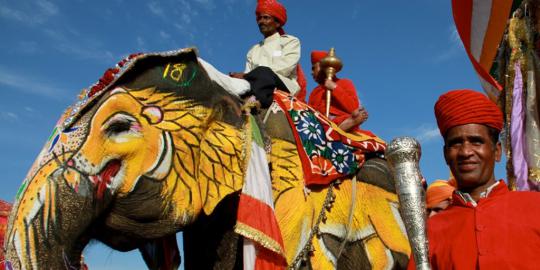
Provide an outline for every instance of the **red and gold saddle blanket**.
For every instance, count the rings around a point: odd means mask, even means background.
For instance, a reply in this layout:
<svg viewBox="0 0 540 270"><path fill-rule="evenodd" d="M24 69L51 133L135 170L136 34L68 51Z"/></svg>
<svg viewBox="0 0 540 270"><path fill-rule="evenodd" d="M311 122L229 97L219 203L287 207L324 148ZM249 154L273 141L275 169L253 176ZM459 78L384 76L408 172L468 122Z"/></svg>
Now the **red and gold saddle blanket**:
<svg viewBox="0 0 540 270"><path fill-rule="evenodd" d="M384 141L370 132L366 131L358 131L354 133L348 133L342 130L324 115L286 93L281 91L276 91L274 95L274 99L284 112L292 128L298 150L302 164L306 186L315 185L326 185L337 179L354 174L363 164L367 153L379 152L384 153L386 146Z"/></svg>

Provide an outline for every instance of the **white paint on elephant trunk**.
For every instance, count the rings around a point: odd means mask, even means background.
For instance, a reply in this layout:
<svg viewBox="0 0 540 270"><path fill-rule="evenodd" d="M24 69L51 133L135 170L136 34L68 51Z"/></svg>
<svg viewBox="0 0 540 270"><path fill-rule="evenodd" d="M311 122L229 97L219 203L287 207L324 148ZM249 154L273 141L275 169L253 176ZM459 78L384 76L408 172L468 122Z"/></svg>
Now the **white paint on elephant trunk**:
<svg viewBox="0 0 540 270"><path fill-rule="evenodd" d="M318 240L321 251L329 261L333 264L335 270L337 267L337 260L335 256L333 254L326 246L322 237L321 236Z"/></svg>
<svg viewBox="0 0 540 270"><path fill-rule="evenodd" d="M350 241L355 241L365 239L377 234L376 230L375 229L371 223L369 225L364 228L352 234L351 233L351 237Z"/></svg>
<svg viewBox="0 0 540 270"><path fill-rule="evenodd" d="M151 167L153 168L148 172L147 176L154 179L161 180L166 177L169 173L172 166L173 154L173 144L170 132L163 132L160 140L161 152L159 155L159 157Z"/></svg>
<svg viewBox="0 0 540 270"><path fill-rule="evenodd" d="M115 194L115 193L120 185L121 185L123 178L124 180L125 172L126 169L123 163L120 167L120 169L116 175L111 178L111 183L108 187L111 193L111 194Z"/></svg>
<svg viewBox="0 0 540 270"><path fill-rule="evenodd" d="M27 226L31 226L31 224L34 218L35 218L39 211L42 207L44 202L44 198L46 197L46 188L48 184L46 184L41 187L33 204L32 207L25 218L25 223Z"/></svg>
<svg viewBox="0 0 540 270"><path fill-rule="evenodd" d="M364 239L377 234L372 224L369 224L360 230L355 230L350 232L349 236L348 241L355 241ZM333 235L341 239L345 239L346 229L346 224L334 224L336 225L325 226L321 226L320 231L328 234Z"/></svg>
<svg viewBox="0 0 540 270"><path fill-rule="evenodd" d="M299 256L307 242L312 240L308 238L309 234L310 234L312 221L306 217L304 218L303 218L300 235L300 238L298 242L299 243L297 247L296 248L295 256L292 258L295 258Z"/></svg>
<svg viewBox="0 0 540 270"><path fill-rule="evenodd" d="M23 255L21 239L20 238L19 233L18 231L14 231L13 241L15 248L16 253L18 258L19 258L19 262L22 264L23 261ZM22 268L23 269L24 269L24 265L22 265Z"/></svg>

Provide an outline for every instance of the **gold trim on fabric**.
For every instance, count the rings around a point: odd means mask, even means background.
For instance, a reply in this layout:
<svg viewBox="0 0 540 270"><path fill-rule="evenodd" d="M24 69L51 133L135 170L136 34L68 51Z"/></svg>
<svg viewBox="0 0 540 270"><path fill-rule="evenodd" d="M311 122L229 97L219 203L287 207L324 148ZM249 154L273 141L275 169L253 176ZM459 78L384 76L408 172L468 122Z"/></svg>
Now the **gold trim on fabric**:
<svg viewBox="0 0 540 270"><path fill-rule="evenodd" d="M528 177L529 175L529 181L536 182L536 183L540 183L540 168L529 168Z"/></svg>
<svg viewBox="0 0 540 270"><path fill-rule="evenodd" d="M281 247L279 243L272 238L260 231L250 226L240 222L237 222L236 226L234 231L239 234L247 238L251 239L260 244L264 247L273 251L279 254L285 258L284 252Z"/></svg>
<svg viewBox="0 0 540 270"><path fill-rule="evenodd" d="M339 134L354 141L360 141L360 142L368 140L373 140L377 142L382 144L386 144L384 140L383 140L377 136L372 137L364 134L354 133L350 133L343 130L337 125L335 123L328 119L328 120L327 124L335 131Z"/></svg>

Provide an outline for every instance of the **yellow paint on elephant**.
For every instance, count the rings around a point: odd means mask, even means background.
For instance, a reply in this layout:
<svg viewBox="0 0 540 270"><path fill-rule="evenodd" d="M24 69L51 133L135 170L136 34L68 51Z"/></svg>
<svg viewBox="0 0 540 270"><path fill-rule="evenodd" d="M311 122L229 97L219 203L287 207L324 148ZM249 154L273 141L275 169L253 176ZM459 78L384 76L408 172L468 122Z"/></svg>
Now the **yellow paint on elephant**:
<svg viewBox="0 0 540 270"><path fill-rule="evenodd" d="M139 178L151 170L159 159L162 150L165 146L162 138L163 130L151 125L140 113L143 105L126 91L116 89L99 107L91 121L89 134L83 145L75 157L78 167L89 175L97 175L104 170L107 163L113 160L122 160L121 172L117 181L113 180L112 185L113 192L117 192L119 196L126 196L134 187Z"/></svg>
<svg viewBox="0 0 540 270"><path fill-rule="evenodd" d="M10 231L6 236L14 243L21 260L22 265L28 269L36 268L37 260L35 252L36 242L34 224L36 222L41 222L46 233L48 229L56 220L57 216L57 206L56 187L52 180L60 175L55 174L66 159L71 153L67 153L54 159L43 165L33 178L27 181L27 185L25 190L21 195L14 207L15 216L10 217ZM36 217L39 211L43 211L43 219L36 221Z"/></svg>
<svg viewBox="0 0 540 270"><path fill-rule="evenodd" d="M295 144L279 139L272 139L272 148L269 160L272 167L271 174L276 216L281 231L285 249L285 254L288 262L291 262L307 239L310 230L316 218L315 206L311 197L305 195L303 187L303 173L298 154L297 149ZM291 201L295 207L294 211L291 211Z"/></svg>
<svg viewBox="0 0 540 270"><path fill-rule="evenodd" d="M91 119L88 135L78 152L73 157L74 167L92 180L96 185L110 177L107 189L118 196L126 196L143 176L164 183L161 192L164 209L163 215L171 215L181 225L186 225L195 219L202 209L208 215L226 195L242 189L244 177L243 135L242 130L215 119L213 110L180 98L170 93L161 93L152 88L137 90L118 88L102 99ZM303 172L295 143L273 138L270 157L276 217L282 233L287 261L291 263L309 240L315 249L311 258L313 269L335 269L335 259L321 238L308 238L324 203L328 188L313 189L308 193L304 187ZM406 238L396 215L397 196L373 185L358 182L355 210L349 241L363 241L373 269L381 269L392 264L390 250L408 255L410 251ZM19 251L37 244L24 235L25 218L32 217L33 205L27 201L45 186L47 197L45 207L51 220L55 220L54 186L46 186L47 179L58 169L58 165L52 162L42 167L36 177L40 181L30 181L21 201L19 214L14 227L18 234ZM321 232L344 238L351 200L351 180L346 180L335 189L336 199L326 222L320 224ZM76 187L81 178L65 170L60 173L70 186ZM110 173L112 164L119 166L117 173Z"/></svg>
<svg viewBox="0 0 540 270"><path fill-rule="evenodd" d="M204 139L201 144L200 148L201 154L200 161L200 165L198 169L198 178L203 204L203 208L206 214L210 214L218 203L227 195L238 190L242 189L244 177L243 175L242 152L243 143L241 139L241 131L230 125L221 122L213 121L205 132Z"/></svg>
<svg viewBox="0 0 540 270"><path fill-rule="evenodd" d="M241 164L241 156L242 144L239 130L230 125L217 121L209 121L213 113L211 109L195 104L191 101L181 99L170 93L161 93L152 88L133 90L119 88L112 91L110 95L99 107L92 119L89 135L75 159L82 170L91 175L99 174L112 159L121 160L122 168L111 184L112 192L116 191L119 196L125 196L134 188L140 177L144 176L165 182L161 193L166 212L172 210L175 217L180 219L183 224L195 218L201 207L208 215L224 196L242 188L243 179Z"/></svg>
<svg viewBox="0 0 540 270"><path fill-rule="evenodd" d="M388 255L391 250L405 254L410 254L410 248L405 233L403 225L400 220L397 210L398 201L396 195L376 186L359 181L356 184L356 202L348 240L351 241L365 241L369 240L370 245L365 245L365 250L371 262L373 269L387 269L384 267L393 264L393 258ZM351 207L352 182L350 179L342 182L334 191L336 195L336 200L331 210L327 215L328 219L326 223L321 226L321 232L330 233L343 238L346 232L346 227ZM385 247L380 249L379 241Z"/></svg>
<svg viewBox="0 0 540 270"><path fill-rule="evenodd" d="M272 174L276 215L283 237L287 260L290 264L304 246L324 203L327 192L327 188L314 189L305 194L301 164L297 153L295 143L273 139L270 160L272 164ZM358 181L356 185L356 197L353 218L350 230L348 241L362 241L373 269L386 269L394 263L391 251L402 253L406 255L410 254L410 248L397 211L397 195L376 186ZM330 211L326 213L327 221L320 224L320 231L342 238L345 236L348 219L351 208L352 179L344 179L340 185L334 189L335 201ZM322 239L315 237L312 241L314 249L311 264L314 269L335 269L336 260L335 255L331 252Z"/></svg>

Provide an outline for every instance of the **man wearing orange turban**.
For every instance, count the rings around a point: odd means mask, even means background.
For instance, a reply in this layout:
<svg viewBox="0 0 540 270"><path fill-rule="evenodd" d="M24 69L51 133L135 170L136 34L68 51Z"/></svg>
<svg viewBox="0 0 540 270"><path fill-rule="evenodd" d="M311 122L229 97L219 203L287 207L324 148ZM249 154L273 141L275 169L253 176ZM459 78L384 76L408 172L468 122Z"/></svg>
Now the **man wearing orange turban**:
<svg viewBox="0 0 540 270"><path fill-rule="evenodd" d="M251 82L256 81L259 83L259 76L265 76L266 72L259 72L255 70L260 67L269 67L277 76L275 85L278 89L287 91L303 100L306 92L305 88L306 82L302 71L298 64L301 56L301 47L299 39L291 35L285 34L283 27L287 21L287 13L285 7L280 3L274 0L259 0L256 9L256 18L259 29L265 40L258 43L251 48L247 54L246 67L244 73L239 73L233 72L229 74L236 78L243 78ZM272 102L274 88L266 87L267 83L263 83L265 89L263 94L257 93L258 89L254 89L255 95L262 103ZM253 88L259 88L256 84ZM269 101L260 99L270 99Z"/></svg>
<svg viewBox="0 0 540 270"><path fill-rule="evenodd" d="M331 96L330 111L329 118L335 123L344 131L357 131L359 125L365 121L368 116L367 112L361 105L354 85L351 80L335 77L331 79L327 79L325 73L321 70L320 61L327 56L327 52L323 51L313 51L311 54L312 70L312 77L319 85L311 92L308 104L313 108L324 114L326 111L326 93L327 89L331 89Z"/></svg>
<svg viewBox="0 0 540 270"><path fill-rule="evenodd" d="M501 145L498 138L503 125L503 117L498 107L483 94L470 90L455 90L443 94L435 104L435 114L440 131L444 139L444 157L457 183L457 189L453 194L452 203L447 209L428 219L427 229L429 242L430 262L434 269L536 269L540 263L538 252L540 245L540 192L513 192L509 190L504 181L495 179L494 167L501 157ZM408 269L414 269L414 263L412 259Z"/></svg>
<svg viewBox="0 0 540 270"><path fill-rule="evenodd" d="M436 180L431 183L428 187L426 193L426 204L428 212L429 217L433 216L437 214L441 211L445 209L451 204L452 200L452 195L455 189L455 180L450 178L450 181L442 180Z"/></svg>

